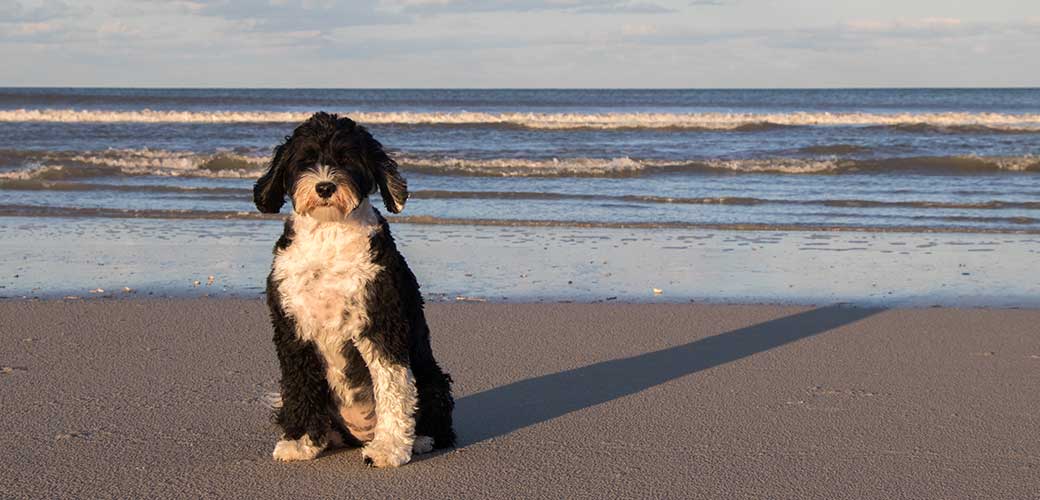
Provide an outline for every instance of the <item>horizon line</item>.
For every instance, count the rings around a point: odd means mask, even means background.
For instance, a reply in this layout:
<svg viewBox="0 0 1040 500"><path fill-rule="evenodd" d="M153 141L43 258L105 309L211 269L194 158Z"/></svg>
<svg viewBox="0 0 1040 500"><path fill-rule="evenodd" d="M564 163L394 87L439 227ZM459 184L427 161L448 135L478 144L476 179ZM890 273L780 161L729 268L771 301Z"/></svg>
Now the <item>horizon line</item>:
<svg viewBox="0 0 1040 500"><path fill-rule="evenodd" d="M169 86L155 85L127 86L87 85L83 86L73 85L0 85L0 89L86 89L109 90L400 90L404 91L415 90L458 90L463 91L488 90L539 91L600 90L610 91L627 90L710 91L715 90L794 90L1040 90L1040 86L864 86L860 87L844 86L798 87L794 86L774 87L759 87L755 86L741 87L307 87L303 86L297 87L264 86L258 87L238 86Z"/></svg>

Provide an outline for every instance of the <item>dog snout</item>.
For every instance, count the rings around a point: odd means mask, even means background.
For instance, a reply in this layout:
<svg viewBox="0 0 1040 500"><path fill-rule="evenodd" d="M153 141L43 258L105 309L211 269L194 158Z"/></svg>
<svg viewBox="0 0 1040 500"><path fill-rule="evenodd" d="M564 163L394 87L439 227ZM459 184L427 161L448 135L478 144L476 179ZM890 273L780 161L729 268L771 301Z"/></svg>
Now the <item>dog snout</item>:
<svg viewBox="0 0 1040 500"><path fill-rule="evenodd" d="M331 182L320 182L315 187L316 191L321 198L327 198L331 197L336 190L336 184Z"/></svg>

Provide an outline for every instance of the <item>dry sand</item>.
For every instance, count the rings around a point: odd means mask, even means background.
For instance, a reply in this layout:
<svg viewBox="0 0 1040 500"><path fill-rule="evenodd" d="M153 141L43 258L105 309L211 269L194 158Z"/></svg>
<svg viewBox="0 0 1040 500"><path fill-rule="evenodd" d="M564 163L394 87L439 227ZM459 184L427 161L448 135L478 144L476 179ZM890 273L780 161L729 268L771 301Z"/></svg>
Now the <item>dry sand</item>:
<svg viewBox="0 0 1040 500"><path fill-rule="evenodd" d="M572 498L639 497L688 498L1037 498L1040 484L1040 310L881 309L678 305L430 305L436 353L456 380L459 449L427 456L395 471L363 467L358 450L337 451L310 463L278 464L269 457L277 433L268 421L268 393L277 387L277 369L264 307L258 299L0 302L1 484L3 497L312 497L411 498L516 497Z"/></svg>

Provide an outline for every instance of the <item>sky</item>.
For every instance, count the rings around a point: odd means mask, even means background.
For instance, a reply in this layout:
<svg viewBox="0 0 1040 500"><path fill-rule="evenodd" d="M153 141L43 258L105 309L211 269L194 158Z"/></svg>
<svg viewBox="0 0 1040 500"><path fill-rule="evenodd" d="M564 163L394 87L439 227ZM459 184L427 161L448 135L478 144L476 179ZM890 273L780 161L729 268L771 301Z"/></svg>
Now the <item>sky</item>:
<svg viewBox="0 0 1040 500"><path fill-rule="evenodd" d="M0 0L0 86L286 87L475 88L498 87L726 88L1040 86L1040 0L545 0L233 0Z"/></svg>

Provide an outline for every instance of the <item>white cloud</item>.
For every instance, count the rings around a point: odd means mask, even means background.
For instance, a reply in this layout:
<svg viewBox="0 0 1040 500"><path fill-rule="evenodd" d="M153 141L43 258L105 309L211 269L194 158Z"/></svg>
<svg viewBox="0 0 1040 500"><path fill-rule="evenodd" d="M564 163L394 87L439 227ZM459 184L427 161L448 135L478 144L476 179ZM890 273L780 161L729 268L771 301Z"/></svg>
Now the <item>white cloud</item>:
<svg viewBox="0 0 1040 500"><path fill-rule="evenodd" d="M956 18L934 17L928 17L919 19L902 19L886 20L868 19L854 20L846 22L844 26L853 31L878 32L947 29L960 27L964 24L962 20Z"/></svg>
<svg viewBox="0 0 1040 500"><path fill-rule="evenodd" d="M403 23L408 21L407 17L378 10L374 2L362 0L195 0L193 13L231 20L252 20L254 29L270 31L326 30L346 26L389 24Z"/></svg>
<svg viewBox="0 0 1040 500"><path fill-rule="evenodd" d="M74 6L60 0L48 0L28 5L16 0L0 0L0 23L39 23L45 21L89 14L92 9L87 6Z"/></svg>
<svg viewBox="0 0 1040 500"><path fill-rule="evenodd" d="M497 1L475 0L398 0L387 3L406 13L429 14L467 14L483 12L527 12L550 11L578 14L651 14L674 12L671 8L647 1L615 0L505 0Z"/></svg>
<svg viewBox="0 0 1040 500"><path fill-rule="evenodd" d="M703 7L716 0L654 0L647 4L624 0L515 0L494 4L472 0L385 0L380 3L345 0L96 0L91 11L69 16L63 1L0 1L0 58L6 62L0 85L141 85L314 86L313 75L320 71L323 86L553 86L706 86L1035 85L1040 79L1040 65L1022 64L1040 52L1040 3L1028 9L1019 0L989 0L986 9L958 10L939 0L876 0L869 4L840 4L818 0L792 0L782 9L774 3L724 0L724 8ZM653 13L660 9L673 11L666 16Z"/></svg>
<svg viewBox="0 0 1040 500"><path fill-rule="evenodd" d="M650 35L656 33L658 31L656 26L651 24L624 24L621 29L622 35L629 36L635 36Z"/></svg>

